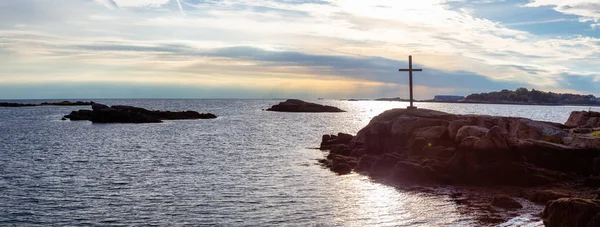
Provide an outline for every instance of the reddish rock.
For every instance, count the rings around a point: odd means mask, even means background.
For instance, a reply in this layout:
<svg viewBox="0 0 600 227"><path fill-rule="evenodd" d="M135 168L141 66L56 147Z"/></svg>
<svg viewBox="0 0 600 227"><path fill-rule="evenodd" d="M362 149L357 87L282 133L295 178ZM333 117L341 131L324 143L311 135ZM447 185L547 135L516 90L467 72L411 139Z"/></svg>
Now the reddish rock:
<svg viewBox="0 0 600 227"><path fill-rule="evenodd" d="M586 111L573 111L565 124L567 127L578 128L591 128L600 127L600 112Z"/></svg>
<svg viewBox="0 0 600 227"><path fill-rule="evenodd" d="M475 137L480 138L486 135L489 131L489 129L477 126L474 126L470 125L468 126L464 126L459 129L455 137L455 141L458 143L462 142L462 140L468 137Z"/></svg>
<svg viewBox="0 0 600 227"><path fill-rule="evenodd" d="M567 226L572 227L593 227L600 226L600 201L587 199L573 198L564 198L548 202L544 210L541 215L545 226L552 227L563 227Z"/></svg>

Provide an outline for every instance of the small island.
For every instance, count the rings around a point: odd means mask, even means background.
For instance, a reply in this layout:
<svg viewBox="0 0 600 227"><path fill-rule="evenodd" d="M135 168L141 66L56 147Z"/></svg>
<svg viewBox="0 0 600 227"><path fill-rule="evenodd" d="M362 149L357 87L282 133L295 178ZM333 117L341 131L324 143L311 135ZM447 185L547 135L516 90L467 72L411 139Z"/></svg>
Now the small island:
<svg viewBox="0 0 600 227"><path fill-rule="evenodd" d="M184 111L178 112L149 110L142 108L130 106L116 105L110 107L102 104L92 104L92 110L85 110L73 111L68 115L64 116L63 120L69 119L72 121L79 121L84 120L91 121L95 123L160 123L164 120L204 119L213 119L218 117L216 115L209 113L199 113L195 111Z"/></svg>
<svg viewBox="0 0 600 227"><path fill-rule="evenodd" d="M519 197L541 204L547 204L542 216L545 223L550 226L585 226L600 217L600 200L594 200L600 181L600 113L584 111L573 112L566 124L537 121L524 118L481 115L458 115L425 109L392 109L374 117L367 126L360 130L356 136L342 133L335 135L323 135L320 149L329 151L327 157L318 162L339 174L347 174L353 171L390 182L402 184L476 186L482 189L503 187L510 188L508 195L499 195L491 202L492 206L502 207L508 209L520 209L521 205L511 197Z"/></svg>
<svg viewBox="0 0 600 227"><path fill-rule="evenodd" d="M17 103L0 102L0 107L23 107L42 106L89 106L93 104L94 104L94 102L76 101L77 102L66 101L62 101L60 102L45 102L38 104Z"/></svg>
<svg viewBox="0 0 600 227"><path fill-rule="evenodd" d="M309 113L338 112L346 112L336 107L317 104L315 103L311 103L300 100L294 99L289 99L284 102L280 102L280 103L271 107L266 111L285 112L304 112Z"/></svg>

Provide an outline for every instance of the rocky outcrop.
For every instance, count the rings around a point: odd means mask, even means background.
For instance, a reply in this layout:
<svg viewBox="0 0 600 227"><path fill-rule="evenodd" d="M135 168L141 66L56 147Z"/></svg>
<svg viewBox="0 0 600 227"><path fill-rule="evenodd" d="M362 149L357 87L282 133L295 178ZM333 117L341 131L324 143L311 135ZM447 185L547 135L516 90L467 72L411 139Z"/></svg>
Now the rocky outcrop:
<svg viewBox="0 0 600 227"><path fill-rule="evenodd" d="M463 184L487 186L494 185L534 186L567 181L600 172L593 161L600 153L597 147L577 147L566 145L562 142L574 135L565 131L566 127L560 124L536 121L523 118L490 116L484 115L457 115L424 109L394 109L385 112L373 118L370 123L353 137L345 134L344 139L333 135L324 135L320 149L330 149L337 161L341 160L355 171L373 176L384 177L397 181L434 184Z"/></svg>
<svg viewBox="0 0 600 227"><path fill-rule="evenodd" d="M596 200L573 198L563 198L549 202L541 215L545 226L552 227L561 227L565 226L576 227L593 227L600 226L600 201Z"/></svg>
<svg viewBox="0 0 600 227"><path fill-rule="evenodd" d="M88 120L97 123L159 123L163 120L203 119L212 119L217 117L213 114L207 113L206 114L193 111L174 112L170 111L155 111L137 107L116 105L111 107L101 104L96 104L92 104L92 110L84 110L74 111L64 117L73 121L84 120Z"/></svg>
<svg viewBox="0 0 600 227"><path fill-rule="evenodd" d="M41 106L88 106L93 104L95 102L88 102L78 101L74 102L68 101L64 101L60 102L45 102L38 104L32 104L14 103L0 102L0 107L22 107Z"/></svg>
<svg viewBox="0 0 600 227"><path fill-rule="evenodd" d="M280 102L280 103L271 107L266 111L287 112L309 112L313 113L322 112L346 112L336 107L317 104L295 99L289 99L284 102Z"/></svg>
<svg viewBox="0 0 600 227"><path fill-rule="evenodd" d="M74 102L68 101L64 101L60 102L44 102L38 105L45 106L89 106L94 104L96 102L78 101Z"/></svg>
<svg viewBox="0 0 600 227"><path fill-rule="evenodd" d="M586 111L573 111L568 119L568 121L564 124L568 127L575 128L593 128L600 127L600 112Z"/></svg>

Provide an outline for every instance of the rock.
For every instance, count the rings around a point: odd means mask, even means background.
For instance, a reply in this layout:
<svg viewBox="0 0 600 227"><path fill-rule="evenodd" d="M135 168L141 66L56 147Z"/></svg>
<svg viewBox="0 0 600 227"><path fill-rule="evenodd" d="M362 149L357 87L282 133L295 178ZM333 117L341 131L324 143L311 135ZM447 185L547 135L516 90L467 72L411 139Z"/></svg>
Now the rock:
<svg viewBox="0 0 600 227"><path fill-rule="evenodd" d="M336 142L340 144L346 144L350 143L350 141L355 137L349 134L342 133L338 133L337 137L337 141Z"/></svg>
<svg viewBox="0 0 600 227"><path fill-rule="evenodd" d="M462 126L457 132L456 137L455 135L455 140L457 143L461 143L465 138L470 137L475 137L480 138L486 135L489 131L489 129L477 126Z"/></svg>
<svg viewBox="0 0 600 227"><path fill-rule="evenodd" d="M98 111L106 109L110 109L110 107L106 105L97 103L93 103L95 104L92 104L92 110L94 111Z"/></svg>
<svg viewBox="0 0 600 227"><path fill-rule="evenodd" d="M524 207L518 202L514 199L506 195L495 195L491 203L492 206L498 207L506 209L520 209Z"/></svg>
<svg viewBox="0 0 600 227"><path fill-rule="evenodd" d="M45 106L88 106L94 104L94 102L90 102L78 101L74 102L68 101L64 101L60 102L44 102L38 105Z"/></svg>
<svg viewBox="0 0 600 227"><path fill-rule="evenodd" d="M600 150L596 149L582 149L569 146L536 140L521 140L517 145L516 150L524 157L525 161L539 167L567 173L574 173L580 175L588 175L593 174L593 160L600 154Z"/></svg>
<svg viewBox="0 0 600 227"><path fill-rule="evenodd" d="M429 166L425 166L414 163L403 161L397 163L392 172L392 178L399 181L403 181L415 183L429 184L436 183L448 183L452 181L448 178L437 172Z"/></svg>
<svg viewBox="0 0 600 227"><path fill-rule="evenodd" d="M336 107L317 104L295 99L289 99L285 101L271 107L266 111L287 112L309 112L313 113L322 112L346 112Z"/></svg>
<svg viewBox="0 0 600 227"><path fill-rule="evenodd" d="M541 215L545 226L552 227L561 227L565 226L574 227L585 227L600 226L600 201L587 199L573 198L564 198L548 202L544 210Z"/></svg>
<svg viewBox="0 0 600 227"><path fill-rule="evenodd" d="M573 111L565 124L567 126L573 128L591 128L600 127L600 112L586 111Z"/></svg>
<svg viewBox="0 0 600 227"><path fill-rule="evenodd" d="M595 173L600 173L600 164L594 163L594 158L600 157L600 149L583 149L560 144L567 132L562 124L535 121L522 118L479 115L456 115L425 109L395 109L386 111L375 117L353 137L340 134L323 136L322 148L330 148L337 143L345 145L334 148L333 155L327 159L333 162L345 162L357 172L399 181L410 181L429 184L457 184L489 187L494 186L512 186L529 187L555 185L562 183L569 185L577 184L582 186L585 178ZM339 157L352 158L346 160Z"/></svg>
<svg viewBox="0 0 600 227"><path fill-rule="evenodd" d="M570 195L554 190L547 189L545 190L536 190L532 192L531 192L526 195L527 199L535 203L542 204L546 204L548 201L555 200L562 198L570 197Z"/></svg>
<svg viewBox="0 0 600 227"><path fill-rule="evenodd" d="M347 145L351 142L354 137L353 135L342 133L338 133L338 135L323 135L322 137L322 141L320 145L320 149L323 150L328 150L333 148L334 146L342 144L343 145Z"/></svg>
<svg viewBox="0 0 600 227"><path fill-rule="evenodd" d="M367 171L371 169L373 163L378 160L378 158L377 156L367 155L363 155L359 160L355 170L360 172Z"/></svg>
<svg viewBox="0 0 600 227"><path fill-rule="evenodd" d="M468 119L461 119L459 120L455 120L449 123L448 129L449 135L451 139L456 140L456 134L457 136L459 130L464 126L471 125L473 125L472 121Z"/></svg>
<svg viewBox="0 0 600 227"><path fill-rule="evenodd" d="M454 155L456 151L455 148L449 147L435 146L437 147L427 147L423 148L423 154L426 158L437 159L445 160L449 159Z"/></svg>
<svg viewBox="0 0 600 227"><path fill-rule="evenodd" d="M578 134L567 137L566 136L563 140L565 145L566 145L577 148L590 149L600 148L600 137L582 134Z"/></svg>
<svg viewBox="0 0 600 227"><path fill-rule="evenodd" d="M345 175L351 173L352 169L349 165L344 163L334 165L331 169L332 171L340 175Z"/></svg>
<svg viewBox="0 0 600 227"><path fill-rule="evenodd" d="M81 101L73 102L67 101L64 101L60 102L44 102L40 104L32 104L14 103L0 102L0 107L23 107L42 106L80 106L91 105L95 102L85 102Z"/></svg>
<svg viewBox="0 0 600 227"><path fill-rule="evenodd" d="M562 143L561 138L567 136L568 133L563 130L555 125L549 123L530 120L531 119L516 119L510 122L510 130L509 134L513 137L523 139L544 140L548 142Z"/></svg>
<svg viewBox="0 0 600 227"><path fill-rule="evenodd" d="M62 118L60 119L64 121L68 119L64 117L62 117Z"/></svg>
<svg viewBox="0 0 600 227"><path fill-rule="evenodd" d="M331 148L330 153L345 156L350 156L352 151L350 149L347 145L343 144L339 144L335 145Z"/></svg>
<svg viewBox="0 0 600 227"><path fill-rule="evenodd" d="M370 168L369 173L374 176L383 176L388 175L392 172L391 171L395 166L402 158L398 157L397 155L387 154L381 157L372 163Z"/></svg>
<svg viewBox="0 0 600 227"><path fill-rule="evenodd" d="M439 140L445 138L443 137L448 137L447 127L441 126L430 126L432 127L427 127L418 129L415 134L415 137L425 138L427 140Z"/></svg>
<svg viewBox="0 0 600 227"><path fill-rule="evenodd" d="M39 106L36 104L28 104L16 103L0 102L0 107L24 107Z"/></svg>
<svg viewBox="0 0 600 227"><path fill-rule="evenodd" d="M471 136L470 136L465 138L460 142L459 148L462 149L471 150L477 141L481 139L479 137Z"/></svg>
<svg viewBox="0 0 600 227"><path fill-rule="evenodd" d="M64 118L67 118L71 120L72 121L91 120L92 115L92 111L90 110L81 110L77 111L73 111L68 115L64 116Z"/></svg>
<svg viewBox="0 0 600 227"><path fill-rule="evenodd" d="M485 136L481 138L474 144L473 149L478 150L492 150L496 151L501 150L508 150L509 148L506 140L502 134L501 135L500 129L498 126L494 126L489 130Z"/></svg>
<svg viewBox="0 0 600 227"><path fill-rule="evenodd" d="M74 121L79 120L89 120L95 123L159 123L163 120L201 119L212 119L217 117L213 114L208 113L203 114L193 111L172 112L170 111L153 111L142 108L129 106L121 106L117 105L112 107L97 103L92 103L92 110L84 110L74 111L64 117Z"/></svg>

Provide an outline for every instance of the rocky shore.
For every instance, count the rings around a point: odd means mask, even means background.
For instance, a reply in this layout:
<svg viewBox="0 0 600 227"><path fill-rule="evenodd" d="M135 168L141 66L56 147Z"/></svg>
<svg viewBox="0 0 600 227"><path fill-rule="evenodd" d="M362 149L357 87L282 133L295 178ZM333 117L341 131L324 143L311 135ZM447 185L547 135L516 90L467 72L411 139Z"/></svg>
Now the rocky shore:
<svg viewBox="0 0 600 227"><path fill-rule="evenodd" d="M295 99L289 99L284 102L280 102L280 103L271 107L266 111L287 112L309 112L313 113L322 112L346 112L336 107L317 104Z"/></svg>
<svg viewBox="0 0 600 227"><path fill-rule="evenodd" d="M327 157L319 162L336 173L347 174L353 171L376 178L401 184L472 186L487 188L497 188L508 187L513 188L507 196L499 196L492 201L492 205L512 209L520 209L520 204L511 198L519 197L541 204L547 204L541 217L547 226L600 226L600 200L594 200L596 191L600 185L600 138L590 134L600 126L600 113L588 112L573 112L566 124L536 121L523 118L490 116L484 115L457 115L426 109L395 109L387 111L372 119L369 124L354 136L342 133L335 135L323 135L321 149L330 151Z"/></svg>
<svg viewBox="0 0 600 227"><path fill-rule="evenodd" d="M45 102L38 104L32 104L16 103L0 102L0 107L22 107L41 106L89 106L93 104L94 104L94 102L90 102L78 101L74 102L68 101L63 101L61 102Z"/></svg>
<svg viewBox="0 0 600 227"><path fill-rule="evenodd" d="M149 110L142 108L130 106L116 105L111 107L101 104L92 104L92 110L85 110L73 111L68 115L64 116L63 120L69 119L73 121L87 120L96 123L159 123L163 120L173 120L196 119L213 119L218 117L216 115L209 113L199 113L195 111L184 111L178 112Z"/></svg>

